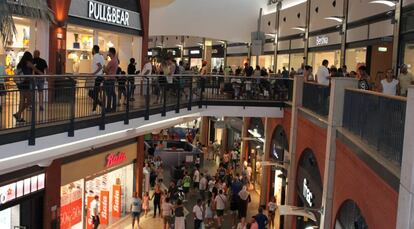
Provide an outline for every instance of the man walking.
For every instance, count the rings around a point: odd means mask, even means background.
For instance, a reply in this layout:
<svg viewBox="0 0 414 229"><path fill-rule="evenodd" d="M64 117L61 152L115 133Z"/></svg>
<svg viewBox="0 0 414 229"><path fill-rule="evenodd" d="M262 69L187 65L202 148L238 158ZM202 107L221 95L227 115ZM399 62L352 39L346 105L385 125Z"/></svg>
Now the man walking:
<svg viewBox="0 0 414 229"><path fill-rule="evenodd" d="M116 75L119 63L118 59L116 55L116 49L112 47L110 47L108 52L108 56L111 60L107 65L105 69L106 76L105 77L104 86L107 98L106 105L106 111L109 112L115 112L116 110L116 100L115 87L115 83Z"/></svg>
<svg viewBox="0 0 414 229"><path fill-rule="evenodd" d="M95 78L94 81L94 87L91 94L88 96L92 97L93 101L93 106L92 113L96 115L96 109L97 105L99 105L103 108L102 103L99 99L99 96L101 84L104 80L103 76L104 60L103 56L99 53L100 49L98 45L94 45L92 51L93 56L92 63L92 76L93 74Z"/></svg>
<svg viewBox="0 0 414 229"><path fill-rule="evenodd" d="M90 204L90 209L89 207L90 215L92 218L93 229L97 229L98 228L100 223L99 212L99 196L97 195L95 195L94 198Z"/></svg>
<svg viewBox="0 0 414 229"><path fill-rule="evenodd" d="M35 75L38 75L47 74L47 71L48 67L47 63L44 59L40 58L40 52L39 50L35 50L34 52L33 65L40 71L34 71ZM38 91L39 99L39 110L42 111L44 110L43 104L44 102L43 89L44 91L45 78L41 77L37 77L36 80L36 86Z"/></svg>
<svg viewBox="0 0 414 229"><path fill-rule="evenodd" d="M194 224L194 229L201 229L201 227L203 220L203 214L204 210L202 206L202 200L198 198L197 203L193 208Z"/></svg>
<svg viewBox="0 0 414 229"><path fill-rule="evenodd" d="M139 227L140 217L142 206L142 201L138 196L136 191L133 196L131 205L130 209L132 216L132 228L134 229L135 221L137 221L138 229Z"/></svg>

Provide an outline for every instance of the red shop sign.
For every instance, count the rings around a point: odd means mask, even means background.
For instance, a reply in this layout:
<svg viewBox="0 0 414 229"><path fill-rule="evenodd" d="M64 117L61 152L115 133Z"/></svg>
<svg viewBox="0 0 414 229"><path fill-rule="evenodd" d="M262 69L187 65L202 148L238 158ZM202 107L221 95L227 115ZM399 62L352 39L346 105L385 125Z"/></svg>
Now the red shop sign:
<svg viewBox="0 0 414 229"><path fill-rule="evenodd" d="M106 158L106 167L108 168L121 164L127 160L126 154L124 152L120 152L118 153L110 153Z"/></svg>

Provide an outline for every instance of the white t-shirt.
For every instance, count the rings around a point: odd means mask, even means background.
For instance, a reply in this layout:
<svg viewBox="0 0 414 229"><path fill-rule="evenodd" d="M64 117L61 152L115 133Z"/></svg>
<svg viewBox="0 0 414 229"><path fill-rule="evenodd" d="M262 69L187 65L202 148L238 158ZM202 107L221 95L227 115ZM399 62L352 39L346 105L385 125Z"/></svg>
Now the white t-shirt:
<svg viewBox="0 0 414 229"><path fill-rule="evenodd" d="M317 80L319 84L325 85L329 85L329 81L328 77L330 76L328 68L324 66L320 66L317 72Z"/></svg>
<svg viewBox="0 0 414 229"><path fill-rule="evenodd" d="M141 71L143 75L147 75L148 76L152 75L152 64L149 62L147 62L143 67L142 71ZM149 71L149 73L147 74L143 74L146 72Z"/></svg>
<svg viewBox="0 0 414 229"><path fill-rule="evenodd" d="M101 54L97 53L95 54L94 54L92 62L92 73L94 73L98 68L98 64L101 64L102 68L100 71L98 71L96 75L103 75L103 71L104 63L105 63L104 58Z"/></svg>
<svg viewBox="0 0 414 229"><path fill-rule="evenodd" d="M203 208L197 205L196 204L193 208L193 212L198 220L202 220L203 219L203 215L202 211L203 213Z"/></svg>
<svg viewBox="0 0 414 229"><path fill-rule="evenodd" d="M225 205L227 200L227 197L223 194L219 195L221 194L218 194L215 199L216 203L216 209L219 210L223 210L225 209Z"/></svg>
<svg viewBox="0 0 414 229"><path fill-rule="evenodd" d="M172 211L173 207L173 205L171 203L165 202L161 205L162 211L162 215L165 216L171 216Z"/></svg>
<svg viewBox="0 0 414 229"><path fill-rule="evenodd" d="M395 79L394 79L390 82L389 83L386 79L382 79L381 82L383 89L383 93L387 95L396 95L397 90L397 86L399 83L399 81Z"/></svg>
<svg viewBox="0 0 414 229"><path fill-rule="evenodd" d="M268 210L274 212L277 206L276 203L272 202L269 202L268 205Z"/></svg>
<svg viewBox="0 0 414 229"><path fill-rule="evenodd" d="M211 180L208 182L209 191L212 192L212 188L213 189L215 185L215 181Z"/></svg>
<svg viewBox="0 0 414 229"><path fill-rule="evenodd" d="M207 179L204 177L203 176L200 180L199 186L199 190L206 190L207 188Z"/></svg>
<svg viewBox="0 0 414 229"><path fill-rule="evenodd" d="M99 213L99 200L98 202L95 198L90 204L90 215L93 216L97 216Z"/></svg>
<svg viewBox="0 0 414 229"><path fill-rule="evenodd" d="M238 154L238 152L234 150L233 152L232 150L232 160L237 160Z"/></svg>
<svg viewBox="0 0 414 229"><path fill-rule="evenodd" d="M193 178L194 183L195 182L200 182L200 174L198 170L195 170Z"/></svg>

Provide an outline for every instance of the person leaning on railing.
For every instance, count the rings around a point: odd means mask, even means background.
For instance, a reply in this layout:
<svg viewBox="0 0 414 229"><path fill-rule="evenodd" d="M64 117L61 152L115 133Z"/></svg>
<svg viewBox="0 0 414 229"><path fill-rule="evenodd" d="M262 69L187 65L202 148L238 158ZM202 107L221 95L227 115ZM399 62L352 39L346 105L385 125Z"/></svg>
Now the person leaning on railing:
<svg viewBox="0 0 414 229"><path fill-rule="evenodd" d="M104 60L103 56L99 53L100 49L98 45L94 45L92 51L93 56L92 63L92 75L95 77L94 82L94 88L91 90L89 90L89 95L93 100L93 107L92 112L96 114L96 110L98 104L102 108L103 107L102 103L99 99L99 94L101 89L101 85L104 80L103 76L104 64Z"/></svg>
<svg viewBox="0 0 414 229"><path fill-rule="evenodd" d="M379 92L382 92L383 94L397 96L395 95L400 95L400 81L394 78L394 74L392 69L388 69L386 73L386 78L381 80L380 84L379 85Z"/></svg>

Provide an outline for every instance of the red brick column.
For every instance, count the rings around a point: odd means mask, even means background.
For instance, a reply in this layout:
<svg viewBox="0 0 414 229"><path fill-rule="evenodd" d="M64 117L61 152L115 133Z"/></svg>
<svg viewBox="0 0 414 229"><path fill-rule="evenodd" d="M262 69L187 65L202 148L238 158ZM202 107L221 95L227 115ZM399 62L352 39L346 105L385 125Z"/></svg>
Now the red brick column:
<svg viewBox="0 0 414 229"><path fill-rule="evenodd" d="M150 5L149 0L139 0L141 12L140 13L141 17L142 31L143 31L142 38L142 61L146 56L147 58L148 49L149 29L149 23ZM145 63L143 61L142 64L142 68Z"/></svg>
<svg viewBox="0 0 414 229"><path fill-rule="evenodd" d="M137 137L137 149L136 166L135 164L136 170L136 182L135 180L136 186L136 190L138 193L139 197L141 197L143 188L142 186L143 182L143 168L145 159L144 140L144 136L141 136Z"/></svg>
<svg viewBox="0 0 414 229"><path fill-rule="evenodd" d="M60 205L60 197L61 175L61 160L55 160L46 170L45 196L44 201L44 209L43 207L44 215L44 229L49 229L56 228L51 225L58 222L57 218L59 217Z"/></svg>

